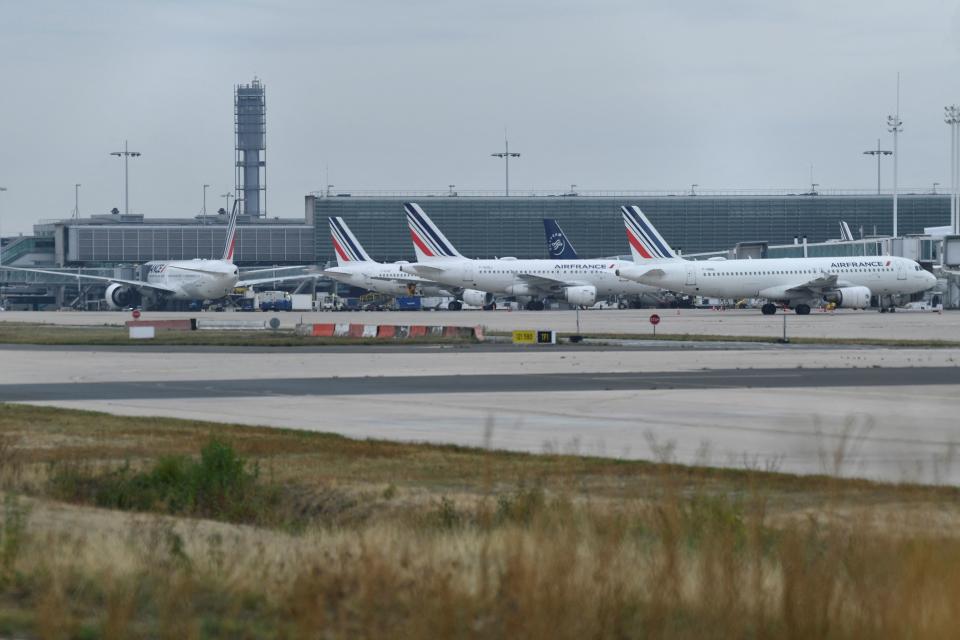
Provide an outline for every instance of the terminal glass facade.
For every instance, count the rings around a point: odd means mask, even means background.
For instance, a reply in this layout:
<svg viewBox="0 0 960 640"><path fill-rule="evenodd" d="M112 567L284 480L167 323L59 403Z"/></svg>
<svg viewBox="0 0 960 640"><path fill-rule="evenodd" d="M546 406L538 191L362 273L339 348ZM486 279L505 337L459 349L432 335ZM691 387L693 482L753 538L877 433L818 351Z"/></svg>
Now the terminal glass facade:
<svg viewBox="0 0 960 640"><path fill-rule="evenodd" d="M507 198L475 197L432 197L382 198L350 196L317 197L314 201L316 238L315 257L320 264L335 260L331 245L327 216L342 216L372 258L383 261L414 260L402 205L403 201L417 201L459 251L468 257L485 258L512 256L520 258L547 258L542 218L556 218L579 254L584 258L629 254L619 209L620 205L638 204L670 244L686 254L728 249L742 241L765 241L772 245L792 243L794 237L806 237L810 244L840 237L840 220L846 221L857 237L892 233L892 198L888 196L721 196L629 197L544 196ZM945 195L903 195L898 200L899 233L920 235L925 227L949 224L949 197Z"/></svg>

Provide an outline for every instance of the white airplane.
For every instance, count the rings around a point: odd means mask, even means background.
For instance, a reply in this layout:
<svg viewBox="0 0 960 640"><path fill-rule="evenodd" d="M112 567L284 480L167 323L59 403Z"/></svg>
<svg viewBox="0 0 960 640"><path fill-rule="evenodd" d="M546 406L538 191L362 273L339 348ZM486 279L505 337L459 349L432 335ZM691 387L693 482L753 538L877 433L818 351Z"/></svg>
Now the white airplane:
<svg viewBox="0 0 960 640"><path fill-rule="evenodd" d="M761 298L769 301L762 306L762 314L776 314L776 302L785 305L801 315L809 314L811 307L824 303L833 303L842 308L869 308L873 294L881 297L880 311L895 309L894 297L928 290L936 284L936 278L912 259L888 256L822 257L813 258L753 259L689 261L679 258L637 206L621 207L634 264L618 270L618 274L632 280L686 294L723 298Z"/></svg>
<svg viewBox="0 0 960 640"><path fill-rule="evenodd" d="M599 296L638 294L659 294L659 287L636 283L618 276L615 270L633 263L607 259L548 260L538 259L519 260L515 258L483 259L469 259L460 254L443 234L416 203L405 203L404 206L418 262L402 265L401 270L443 283L491 292L487 308L493 304L492 293L529 299L526 306L527 310L543 310L545 297L556 297L575 305L593 305Z"/></svg>
<svg viewBox="0 0 960 640"><path fill-rule="evenodd" d="M292 267L286 267L246 271L242 280L237 266L233 262L234 248L239 208L235 202L228 224L222 259L198 259L171 261L152 261L144 264L148 269L146 280L130 280L52 270L1 266L6 270L74 277L78 279L107 282L105 300L112 309L119 309L134 305L138 298L190 300L214 300L226 297L236 288L292 280L300 280L320 275L312 274L249 279L251 275L274 272Z"/></svg>
<svg viewBox="0 0 960 640"><path fill-rule="evenodd" d="M401 269L407 262L382 263L372 260L341 217L329 217L329 221L332 243L337 259L338 266L323 270L322 274L345 284L377 292L395 296L419 295L430 296L453 296L460 299L449 302L448 308L452 310L461 310L463 302L476 306L481 306L489 302L487 294L483 292L440 284L413 274L405 273Z"/></svg>

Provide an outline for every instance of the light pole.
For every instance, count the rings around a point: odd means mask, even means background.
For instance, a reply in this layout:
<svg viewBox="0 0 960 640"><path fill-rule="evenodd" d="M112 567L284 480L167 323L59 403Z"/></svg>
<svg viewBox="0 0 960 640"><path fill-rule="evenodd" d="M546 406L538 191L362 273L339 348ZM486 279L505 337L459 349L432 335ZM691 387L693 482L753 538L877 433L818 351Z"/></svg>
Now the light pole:
<svg viewBox="0 0 960 640"><path fill-rule="evenodd" d="M958 195L958 188L960 181L958 174L960 170L960 158L957 157L960 150L960 141L958 137L960 130L960 106L956 105L945 106L945 122L951 126L951 138L950 205L951 215L950 220L951 232L955 234L960 222L960 195Z"/></svg>
<svg viewBox="0 0 960 640"><path fill-rule="evenodd" d="M222 198L223 196L226 200L226 208L225 210L228 215L231 213L230 204L230 199L235 196L230 192L221 195Z"/></svg>
<svg viewBox="0 0 960 640"><path fill-rule="evenodd" d="M887 150L882 150L880 144L880 138L877 141L877 148L874 150L868 150L863 152L864 155L872 155L876 157L877 161L877 194L880 195L881 191L881 158L885 155L892 155L894 152Z"/></svg>
<svg viewBox="0 0 960 640"><path fill-rule="evenodd" d="M893 238L898 237L898 136L902 129L902 121L899 114L900 76L898 71L897 78L897 87L896 110L895 114L887 117L888 131L893 134L893 159L894 163L893 178Z"/></svg>
<svg viewBox="0 0 960 640"><path fill-rule="evenodd" d="M206 224L207 206L206 207L207 197L207 190L210 185L208 184L202 184L203 193L202 218L203 224Z"/></svg>
<svg viewBox="0 0 960 640"><path fill-rule="evenodd" d="M509 152L509 143L505 135L505 152L493 153L490 156L505 159L505 196L509 197L509 159L512 157L518 158L522 154L514 152Z"/></svg>
<svg viewBox="0 0 960 640"><path fill-rule="evenodd" d="M73 211L73 215L74 219L79 219L79 207L78 192L81 184L77 183L74 185L75 189L75 206Z"/></svg>
<svg viewBox="0 0 960 640"><path fill-rule="evenodd" d="M110 155L124 158L124 172L125 186L124 190L125 208L125 215L129 215L129 195L128 162L130 157L140 157L142 153L134 151L129 151L128 147L128 143L125 139L124 146L124 150L122 151L111 152Z"/></svg>
<svg viewBox="0 0 960 640"><path fill-rule="evenodd" d="M2 265L2 232L0 232L0 265ZM7 187L0 187L0 192L5 192L7 191Z"/></svg>
<svg viewBox="0 0 960 640"><path fill-rule="evenodd" d="M941 184L938 182L933 182L932 186L932 190L931 194L936 196L937 192L937 187Z"/></svg>
<svg viewBox="0 0 960 640"><path fill-rule="evenodd" d="M696 196L696 194L695 189L700 185L696 183L692 183L691 186L690 192L690 196Z"/></svg>

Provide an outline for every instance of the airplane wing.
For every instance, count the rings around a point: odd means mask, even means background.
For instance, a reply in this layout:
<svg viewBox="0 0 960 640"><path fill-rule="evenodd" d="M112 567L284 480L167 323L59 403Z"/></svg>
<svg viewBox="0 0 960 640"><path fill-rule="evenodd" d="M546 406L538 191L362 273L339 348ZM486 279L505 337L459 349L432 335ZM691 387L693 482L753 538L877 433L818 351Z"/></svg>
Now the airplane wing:
<svg viewBox="0 0 960 640"><path fill-rule="evenodd" d="M241 280L236 283L235 287L247 287L261 284L265 284L284 281L301 280L320 277L322 273L312 273L310 274L301 274L289 276L285 276L270 278L265 278L249 280Z"/></svg>
<svg viewBox="0 0 960 640"><path fill-rule="evenodd" d="M827 274L825 273L813 279L801 284L790 286L784 290L788 293L799 293L808 292L819 293L826 289L831 289L836 288L838 276L835 274Z"/></svg>
<svg viewBox="0 0 960 640"><path fill-rule="evenodd" d="M411 268L417 273L429 278L431 274L436 275L443 273L446 269L439 267L430 266L419 263L405 265Z"/></svg>
<svg viewBox="0 0 960 640"><path fill-rule="evenodd" d="M240 275L245 278L253 275L278 272L283 271L287 271L307 268L309 265L301 265L299 266L290 266L270 268L262 268L250 270L243 270Z"/></svg>
<svg viewBox="0 0 960 640"><path fill-rule="evenodd" d="M517 277L532 286L549 291L556 291L571 286L577 286L584 283L578 282L570 281L539 275L524 273L518 273Z"/></svg>
<svg viewBox="0 0 960 640"><path fill-rule="evenodd" d="M169 293L176 293L175 289L161 285L139 280L130 280L83 274L72 273L68 271L60 271L39 269L21 268L2 266L1 268L7 270L52 275L111 283L122 284L138 288L142 288Z"/></svg>

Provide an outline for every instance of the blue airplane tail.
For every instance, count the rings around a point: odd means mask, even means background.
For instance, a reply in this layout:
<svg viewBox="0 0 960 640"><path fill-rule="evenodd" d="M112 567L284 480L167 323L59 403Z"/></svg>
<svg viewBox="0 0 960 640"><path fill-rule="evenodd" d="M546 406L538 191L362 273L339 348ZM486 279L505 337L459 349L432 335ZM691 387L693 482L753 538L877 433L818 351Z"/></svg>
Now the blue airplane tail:
<svg viewBox="0 0 960 640"><path fill-rule="evenodd" d="M552 259L577 259L578 256L573 246L568 239L555 219L543 219L547 245L549 254Z"/></svg>

